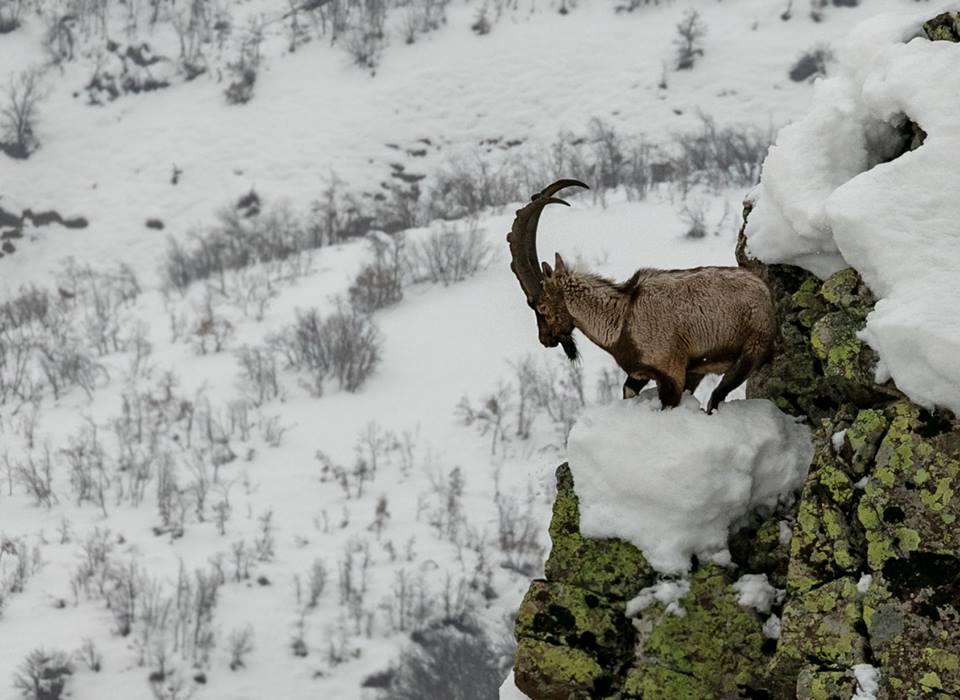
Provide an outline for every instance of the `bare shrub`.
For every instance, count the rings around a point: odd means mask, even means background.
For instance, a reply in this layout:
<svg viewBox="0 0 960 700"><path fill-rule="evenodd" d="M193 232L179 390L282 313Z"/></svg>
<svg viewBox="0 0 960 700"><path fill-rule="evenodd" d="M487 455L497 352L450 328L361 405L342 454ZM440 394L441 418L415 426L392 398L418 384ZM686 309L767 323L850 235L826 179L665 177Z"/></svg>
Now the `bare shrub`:
<svg viewBox="0 0 960 700"><path fill-rule="evenodd" d="M436 30L446 23L446 6L450 0L418 0L406 6L402 19L401 27L405 43L413 44L418 36Z"/></svg>
<svg viewBox="0 0 960 700"><path fill-rule="evenodd" d="M315 559L310 569L308 583L309 595L306 607L309 609L315 609L318 605L320 599L324 592L328 576L326 566L321 559Z"/></svg>
<svg viewBox="0 0 960 700"><path fill-rule="evenodd" d="M487 13L489 12L487 4L485 2L478 10L475 16L474 21L470 27L473 32L481 36L489 34L492 28L492 24Z"/></svg>
<svg viewBox="0 0 960 700"><path fill-rule="evenodd" d="M0 305L0 331L12 329L35 322L43 323L52 307L52 301L47 291L32 284L20 288L16 296Z"/></svg>
<svg viewBox="0 0 960 700"><path fill-rule="evenodd" d="M728 186L751 186L758 180L760 167L771 143L771 134L761 132L752 127L738 126L718 127L713 118L700 114L700 129L675 136L674 143L676 153L672 159L673 178L684 190L698 184L716 188Z"/></svg>
<svg viewBox="0 0 960 700"><path fill-rule="evenodd" d="M412 573L404 566L394 572L394 580L389 595L380 603L380 607L385 613L389 627L394 632L408 632L419 629L435 616L435 597L428 587L422 572Z"/></svg>
<svg viewBox="0 0 960 700"><path fill-rule="evenodd" d="M204 0L190 0L184 8L174 6L169 10L170 21L176 32L179 42L179 54L178 61L188 80L191 80L206 71L204 49L212 37L212 19L209 6Z"/></svg>
<svg viewBox="0 0 960 700"><path fill-rule="evenodd" d="M354 19L346 37L344 46L354 62L359 67L369 69L374 75L379 64L386 41L386 32L385 28L387 9L387 4L385 0L360 0L357 15Z"/></svg>
<svg viewBox="0 0 960 700"><path fill-rule="evenodd" d="M493 256L493 249L485 239L476 217L470 217L464 226L444 223L427 238L413 246L411 258L416 280L441 283L445 286L467 279L487 267Z"/></svg>
<svg viewBox="0 0 960 700"><path fill-rule="evenodd" d="M789 70L789 78L796 82L802 82L826 75L827 71L827 66L834 58L833 53L829 47L821 45L808 50L800 56Z"/></svg>
<svg viewBox="0 0 960 700"><path fill-rule="evenodd" d="M39 105L46 95L41 83L42 73L37 69L29 69L11 77L4 98L4 102L0 106L0 149L12 158L27 159L40 145L39 138L36 132Z"/></svg>
<svg viewBox="0 0 960 700"><path fill-rule="evenodd" d="M540 540L542 524L537 522L533 515L536 511L533 505L536 496L529 484L524 498L503 491L500 487L499 471L495 479L495 488L494 499L498 516L498 553L504 556L503 565L527 578L534 576L542 567L544 549Z"/></svg>
<svg viewBox="0 0 960 700"><path fill-rule="evenodd" d="M221 314L214 304L213 297L213 292L208 285L200 303L194 306L195 317L189 329L191 346L197 354L219 353L225 350L228 340L234 335L234 326L228 319Z"/></svg>
<svg viewBox="0 0 960 700"><path fill-rule="evenodd" d="M311 214L307 227L310 243L314 247L335 244L351 238L367 235L370 231L373 218L370 212L364 210L359 199L344 189L344 182L332 172L319 198L311 204Z"/></svg>
<svg viewBox="0 0 960 700"><path fill-rule="evenodd" d="M706 27L703 23L697 10L692 8L686 11L682 20L676 25L677 35L674 40L677 52L676 57L676 66L678 70L692 69L697 58L703 56L703 51L700 45L700 41L707 33Z"/></svg>
<svg viewBox="0 0 960 700"><path fill-rule="evenodd" d="M227 63L227 71L231 80L224 94L229 104L244 104L252 98L261 59L260 49L264 36L264 28L262 22L255 18L251 18L246 28L239 38L236 60Z"/></svg>
<svg viewBox="0 0 960 700"><path fill-rule="evenodd" d="M372 250L372 259L363 266L349 289L349 298L352 306L365 313L370 313L400 301L403 295L404 274L406 265L405 246L405 237L401 234L388 235L374 232L367 237Z"/></svg>
<svg viewBox="0 0 960 700"><path fill-rule="evenodd" d="M462 623L419 632L414 636L413 643L402 654L389 689L381 696L393 700L421 700L425 698L444 698L448 700L486 700L497 695L502 673L496 652L478 625Z"/></svg>
<svg viewBox="0 0 960 700"><path fill-rule="evenodd" d="M706 208L703 202L697 201L693 202L685 202L680 212L679 217L683 221L686 228L685 237L691 239L700 239L707 236Z"/></svg>
<svg viewBox="0 0 960 700"><path fill-rule="evenodd" d="M236 670L245 666L244 657L253 651L253 628L249 624L242 628L234 629L230 634L228 642L231 658L229 666L231 670Z"/></svg>
<svg viewBox="0 0 960 700"><path fill-rule="evenodd" d="M326 378L335 378L340 389L352 392L357 391L373 372L380 361L381 335L369 316L354 307L340 304L336 313L323 320L315 309L298 315L296 325L274 340L275 345L282 349L290 367L309 371L313 377L311 387L315 394L322 395Z"/></svg>
<svg viewBox="0 0 960 700"><path fill-rule="evenodd" d="M0 0L0 34L10 33L20 27L22 15L27 3L23 0Z"/></svg>
<svg viewBox="0 0 960 700"><path fill-rule="evenodd" d="M135 341L135 334L123 332L128 328L137 329L135 325L127 323L122 311L133 304L141 292L140 284L132 268L125 264L118 265L115 270L95 270L89 265L79 264L72 259L67 259L57 277L58 288L61 298L61 305L68 307L76 314L87 345L101 356L114 352L126 351Z"/></svg>
<svg viewBox="0 0 960 700"><path fill-rule="evenodd" d="M39 455L27 454L24 460L17 462L14 468L15 478L34 499L37 505L42 505L49 509L59 501L53 489L53 461L49 446L44 446Z"/></svg>
<svg viewBox="0 0 960 700"><path fill-rule="evenodd" d="M30 700L58 700L62 697L68 680L73 673L73 666L66 653L54 651L46 651L41 647L30 652L14 676L14 685L20 692L21 696Z"/></svg>
<svg viewBox="0 0 960 700"><path fill-rule="evenodd" d="M241 385L255 407L261 406L270 400L280 396L280 386L277 374L277 366L275 354L268 348L258 347L254 348L245 345L236 352L236 356L241 372Z"/></svg>
<svg viewBox="0 0 960 700"><path fill-rule="evenodd" d="M96 647L92 639L86 637L82 643L81 647L75 652L74 656L90 670L94 672L100 672L102 669L102 656Z"/></svg>
<svg viewBox="0 0 960 700"><path fill-rule="evenodd" d="M240 269L257 263L286 260L296 263L298 255L310 246L308 236L302 224L287 205L281 203L272 207L266 212L249 215L236 207L227 207L218 212L216 225L204 231L191 232L188 245L184 246L172 239L168 239L168 248L160 273L166 286L183 294L192 282L213 278L221 294L228 294L227 271Z"/></svg>
<svg viewBox="0 0 960 700"><path fill-rule="evenodd" d="M502 206L517 199L517 181L506 165L496 166L479 151L472 154L449 160L446 164L433 173L426 204L428 218L458 219L481 212L487 207Z"/></svg>

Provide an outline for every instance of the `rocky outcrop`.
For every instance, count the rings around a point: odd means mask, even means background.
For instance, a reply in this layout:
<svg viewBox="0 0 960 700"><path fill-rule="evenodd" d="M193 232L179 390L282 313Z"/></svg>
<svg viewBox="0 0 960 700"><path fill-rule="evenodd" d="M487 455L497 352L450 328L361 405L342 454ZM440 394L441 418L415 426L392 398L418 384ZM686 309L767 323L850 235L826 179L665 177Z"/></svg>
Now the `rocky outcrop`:
<svg viewBox="0 0 960 700"><path fill-rule="evenodd" d="M806 417L815 429L816 454L801 495L793 508L761 518L731 537L732 567L694 564L689 593L679 602L686 615L670 615L660 604L644 609L634 621L625 617L626 602L656 578L641 553L627 542L584 538L579 532L576 487L565 465L558 470L558 490L550 532L553 545L543 581L534 581L517 617L516 683L530 698L642 698L646 700L689 698L850 698L857 687L853 667L865 663L880 669L880 699L960 696L960 515L960 430L952 415L915 406L892 386L874 382L875 354L856 337L875 302L855 271L846 269L823 282L795 267L772 266L761 269L777 293L783 344L772 366L750 383L749 395L768 398L788 413ZM732 583L744 573L762 573L783 590L780 639L766 639L761 632L765 617L738 605ZM793 524L789 543L781 536L782 522Z"/></svg>
<svg viewBox="0 0 960 700"><path fill-rule="evenodd" d="M775 360L749 382L748 397L771 399L782 411L805 419L814 431L815 455L804 487L792 507L761 515L730 537L731 566L692 562L689 592L679 601L682 617L655 603L628 620L626 602L657 579L637 548L619 540L591 540L580 535L576 487L566 466L557 469L558 490L551 527L552 549L543 580L533 582L517 617L515 677L518 687L534 699L726 700L730 698L849 700L858 689L857 673L873 666L879 673L878 700L960 697L960 425L952 414L915 405L892 384L875 381L877 356L858 336L876 302L854 269L843 270L823 281L795 266L763 264L748 258L742 235L737 252L739 262L767 279L777 302L781 335ZM764 574L784 595L772 611L779 619L779 639L767 616L740 606L733 582L745 574ZM930 39L960 41L960 15L945 14L924 25ZM905 131L904 149L922 147L924 133L911 123Z"/></svg>

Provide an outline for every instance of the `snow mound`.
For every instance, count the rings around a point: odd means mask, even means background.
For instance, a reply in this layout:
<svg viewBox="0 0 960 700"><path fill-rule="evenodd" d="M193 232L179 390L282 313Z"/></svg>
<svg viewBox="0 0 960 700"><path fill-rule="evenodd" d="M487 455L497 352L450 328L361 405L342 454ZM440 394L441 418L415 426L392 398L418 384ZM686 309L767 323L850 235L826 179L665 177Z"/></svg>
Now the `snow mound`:
<svg viewBox="0 0 960 700"><path fill-rule="evenodd" d="M516 687L513 670L512 669L504 681L499 690L499 700L530 700L527 696Z"/></svg>
<svg viewBox="0 0 960 700"><path fill-rule="evenodd" d="M649 563L663 574L687 571L692 554L716 560L730 557L726 547L729 525L757 506L772 506L803 484L813 453L809 430L765 400L734 401L723 404L713 415L707 415L694 398L686 394L679 407L661 412L659 401L647 394L635 399L586 410L569 434L568 459L580 505L580 524L583 535L598 538L617 537L630 541L642 550Z"/></svg>
<svg viewBox="0 0 960 700"><path fill-rule="evenodd" d="M882 15L861 24L842 42L838 57L838 74L817 84L811 109L803 119L782 129L766 160L746 231L750 253L764 262L796 264L823 278L849 265L857 269L879 300L861 337L879 353L878 381L891 378L916 403L960 411L960 290L955 273L960 267L960 180L955 176L960 154L960 70L960 45L946 41L931 41L922 35L921 22L931 16L928 9L921 15ZM924 144L896 158L904 143L903 128L909 118L927 132Z"/></svg>

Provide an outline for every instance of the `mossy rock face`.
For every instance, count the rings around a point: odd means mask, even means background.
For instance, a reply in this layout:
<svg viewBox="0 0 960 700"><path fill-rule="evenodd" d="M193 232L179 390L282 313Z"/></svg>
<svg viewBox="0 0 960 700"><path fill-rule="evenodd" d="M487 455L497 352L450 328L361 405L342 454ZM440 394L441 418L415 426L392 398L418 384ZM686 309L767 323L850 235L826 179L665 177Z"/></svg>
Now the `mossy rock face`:
<svg viewBox="0 0 960 700"><path fill-rule="evenodd" d="M838 272L825 281L792 266L772 265L763 268L761 273L773 291L780 323L780 345L772 363L756 374L748 386L748 398L768 397L782 410L793 415L806 416L816 426L823 418L832 418L844 406L869 407L900 395L892 385L879 386L874 383L876 353L857 337L876 301L855 270L848 268Z"/></svg>
<svg viewBox="0 0 960 700"><path fill-rule="evenodd" d="M770 584L779 589L785 588L790 557L790 543L783 541L782 527L789 527L789 522L784 519L787 509L778 510L764 518L759 518L757 523L748 525L740 529L730 537L728 544L733 562L744 571L766 575Z"/></svg>
<svg viewBox="0 0 960 700"><path fill-rule="evenodd" d="M606 597L623 600L631 598L654 581L656 575L639 550L631 544L618 539L590 539L580 535L578 499L574 491L572 474L566 464L557 469L557 491L550 528L550 534L553 545L545 567L546 579L573 584Z"/></svg>
<svg viewBox="0 0 960 700"><path fill-rule="evenodd" d="M612 601L580 587L557 582L533 581L517 613L517 625L523 629L525 635L553 644L562 645L582 650L596 659L603 669L616 668L633 650L634 630L624 615L624 602Z"/></svg>
<svg viewBox="0 0 960 700"><path fill-rule="evenodd" d="M514 670L515 685L529 697L538 700L589 700L606 695L606 691L597 687L608 674L591 655L581 650L566 646L550 644L539 640L521 637L518 641Z"/></svg>
<svg viewBox="0 0 960 700"><path fill-rule="evenodd" d="M927 37L931 40L942 40L954 42L960 42L960 13L955 15L948 13L944 13L922 24Z"/></svg>
<svg viewBox="0 0 960 700"><path fill-rule="evenodd" d="M855 675L850 671L824 671L815 666L808 666L801 667L797 679L796 696L797 700L847 700L853 697L857 686Z"/></svg>
<svg viewBox="0 0 960 700"><path fill-rule="evenodd" d="M515 631L519 646L514 668L517 686L532 698L602 698L614 695L622 683L624 672L633 659L635 630L624 614L626 601L654 581L655 574L637 548L623 540L599 540L582 537L579 527L579 508L571 472L566 464L557 469L557 492L550 529L553 546L545 568L546 580L532 582L517 614Z"/></svg>
<svg viewBox="0 0 960 700"><path fill-rule="evenodd" d="M683 615L668 614L659 603L643 610L637 625L641 630L637 646L637 661L627 674L622 697L649 700L671 700L675 698L735 698L752 683L757 669L763 666L762 618L751 609L740 606L730 573L714 565L700 567L690 578L690 591L679 601Z"/></svg>

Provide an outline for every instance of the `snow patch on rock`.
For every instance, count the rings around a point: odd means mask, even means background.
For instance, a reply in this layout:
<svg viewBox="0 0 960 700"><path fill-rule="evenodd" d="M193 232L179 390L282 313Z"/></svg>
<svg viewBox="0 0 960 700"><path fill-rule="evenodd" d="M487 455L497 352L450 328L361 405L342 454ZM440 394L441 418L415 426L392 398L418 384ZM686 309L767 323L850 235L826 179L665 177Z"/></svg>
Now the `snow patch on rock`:
<svg viewBox="0 0 960 700"><path fill-rule="evenodd" d="M931 41L922 35L921 24L931 13L927 10L920 14L884 14L861 24L839 45L838 74L817 84L809 114L781 131L764 164L755 204L746 229L750 253L765 262L798 264L823 278L847 266L855 267L879 300L860 337L880 354L877 381L891 379L917 404L960 410L960 286L955 283L960 264L960 182L955 175L960 156L960 74L957 70L960 46L948 41ZM905 141L901 130L909 118L927 133L920 148L896 157Z"/></svg>
<svg viewBox="0 0 960 700"><path fill-rule="evenodd" d="M711 415L704 413L695 399L687 394L679 407L661 411L659 401L646 396L586 410L569 435L568 458L580 504L580 523L583 536L600 538L617 537L630 541L642 550L651 566L666 574L687 571L692 554L707 560L718 555L726 558L729 526L757 506L773 506L802 486L813 452L809 429L764 399L727 402Z"/></svg>

